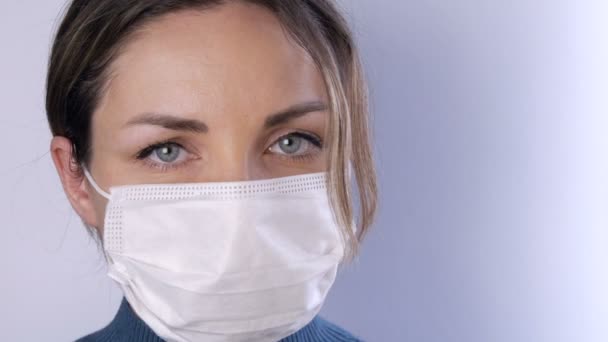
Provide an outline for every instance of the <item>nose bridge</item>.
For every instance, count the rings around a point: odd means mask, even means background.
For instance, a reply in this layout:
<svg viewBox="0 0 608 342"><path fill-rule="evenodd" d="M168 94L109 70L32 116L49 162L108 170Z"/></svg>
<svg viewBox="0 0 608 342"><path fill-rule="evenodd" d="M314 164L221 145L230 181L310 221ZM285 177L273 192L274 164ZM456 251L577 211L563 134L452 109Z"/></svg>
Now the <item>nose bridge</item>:
<svg viewBox="0 0 608 342"><path fill-rule="evenodd" d="M233 135L225 134L223 138L218 140L218 144L211 154L211 159L209 162L209 166L213 165L212 170L207 176L212 178L211 181L244 181L256 179L260 177L259 168L256 164L256 159L251 148L249 140L245 137L237 138Z"/></svg>
<svg viewBox="0 0 608 342"><path fill-rule="evenodd" d="M233 181L244 181L251 180L255 179L255 175L253 174L252 169L247 161L247 158L241 158L234 157L220 161L218 159L218 166L214 173L214 177L215 181L220 181L224 182Z"/></svg>

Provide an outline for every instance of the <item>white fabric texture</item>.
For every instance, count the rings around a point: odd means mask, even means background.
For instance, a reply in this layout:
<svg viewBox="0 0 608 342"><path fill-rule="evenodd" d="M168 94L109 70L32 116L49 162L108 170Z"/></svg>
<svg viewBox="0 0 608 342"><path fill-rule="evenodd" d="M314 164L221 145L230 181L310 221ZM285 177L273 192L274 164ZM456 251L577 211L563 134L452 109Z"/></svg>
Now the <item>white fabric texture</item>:
<svg viewBox="0 0 608 342"><path fill-rule="evenodd" d="M108 275L118 283L135 312L161 337L169 341L184 342L207 341L277 341L295 332L310 322L319 311L335 279L338 267L344 256L344 243L331 211L326 191L327 173L322 172L251 181L130 185L111 187L109 193L101 190L85 167L85 175L97 192L108 199L104 221L104 250L109 260Z"/></svg>

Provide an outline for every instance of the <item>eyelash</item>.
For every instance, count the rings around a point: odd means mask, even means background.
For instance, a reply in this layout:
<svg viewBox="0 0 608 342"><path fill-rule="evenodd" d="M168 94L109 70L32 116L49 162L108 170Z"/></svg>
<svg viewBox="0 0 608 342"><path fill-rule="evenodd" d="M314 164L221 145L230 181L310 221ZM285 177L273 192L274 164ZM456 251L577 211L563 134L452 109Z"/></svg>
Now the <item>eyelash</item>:
<svg viewBox="0 0 608 342"><path fill-rule="evenodd" d="M147 158L157 149L169 145L174 145L178 147L183 149L182 145L170 139L158 141L140 150L135 156L136 159L141 161L148 166L159 169L163 172L169 169L177 168L184 163L177 164L159 163L151 161Z"/></svg>
<svg viewBox="0 0 608 342"><path fill-rule="evenodd" d="M184 150L186 149L180 144L171 139L159 141L144 148L135 154L135 158L143 162L149 167L159 169L163 172L167 171L170 169L176 169L188 163L188 160L176 164L166 163L159 163L151 161L148 158L156 149L170 145L180 148ZM288 137L293 137L302 138L319 150L323 148L323 142L321 138L314 134L311 134L298 131L294 131L279 137L271 146L273 146L278 142ZM314 159L315 155L312 153L309 153L300 155L290 156L286 154L279 154L277 158L299 161L306 161ZM270 149L267 147L266 151Z"/></svg>
<svg viewBox="0 0 608 342"><path fill-rule="evenodd" d="M278 142L288 137L296 137L305 139L307 142L312 144L315 148L320 150L323 146L323 142L321 138L315 135L302 132L298 131L295 131L281 136L270 146L274 146ZM312 153L308 153L306 154L290 156L287 154L279 154L277 158L284 159L300 161L310 161L316 156ZM268 150L269 148L265 149Z"/></svg>

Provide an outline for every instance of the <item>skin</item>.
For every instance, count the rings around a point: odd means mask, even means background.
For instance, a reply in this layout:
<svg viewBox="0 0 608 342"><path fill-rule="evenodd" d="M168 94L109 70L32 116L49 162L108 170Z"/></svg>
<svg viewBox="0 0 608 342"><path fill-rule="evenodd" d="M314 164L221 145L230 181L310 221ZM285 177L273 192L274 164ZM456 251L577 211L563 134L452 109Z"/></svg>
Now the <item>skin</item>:
<svg viewBox="0 0 608 342"><path fill-rule="evenodd" d="M296 131L324 140L328 116L326 90L320 73L307 53L288 36L272 13L258 6L236 2L231 3L205 11L188 10L168 14L145 25L124 47L111 66L112 75L109 85L92 117L92 157L89 169L97 184L108 193L111 186L151 183L238 181L273 178L328 170L326 147L318 147L307 138L293 135ZM53 160L70 203L85 223L96 228L103 234L103 221L107 200L96 192L81 173L76 172L71 157L71 143L66 137L57 136L52 139L50 148ZM141 122L144 115L161 115L205 123L206 129L181 130L173 127ZM270 127L264 126L267 118L291 108L303 108L301 104L315 104L288 119ZM143 159L136 158L143 149L158 142L167 140L171 143L158 147Z"/></svg>

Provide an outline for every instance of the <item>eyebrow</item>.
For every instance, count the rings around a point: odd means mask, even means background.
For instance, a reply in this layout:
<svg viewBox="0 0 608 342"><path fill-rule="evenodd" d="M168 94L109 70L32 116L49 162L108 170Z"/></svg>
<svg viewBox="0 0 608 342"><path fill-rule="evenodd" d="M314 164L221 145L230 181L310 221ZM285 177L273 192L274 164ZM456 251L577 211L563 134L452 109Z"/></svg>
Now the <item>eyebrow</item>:
<svg viewBox="0 0 608 342"><path fill-rule="evenodd" d="M161 126L168 129L180 131L185 131L197 133L206 133L210 130L205 123L196 119L187 119L168 114L147 112L139 115L128 121L124 126L139 125L144 124ZM266 118L264 124L264 128L267 129L289 121L296 118L312 112L327 110L328 108L326 104L320 101L311 101L293 105L285 109L271 115Z"/></svg>
<svg viewBox="0 0 608 342"><path fill-rule="evenodd" d="M124 126L140 125L144 124L161 126L168 129L179 131L185 131L197 133L206 133L208 130L208 126L201 121L194 119L187 119L167 114L155 113L148 112L139 115L128 121Z"/></svg>
<svg viewBox="0 0 608 342"><path fill-rule="evenodd" d="M266 118L264 128L270 128L277 125L287 122L293 119L304 115L313 112L323 111L328 109L327 105L320 101L311 101L294 105L288 108L277 113L273 114Z"/></svg>

